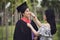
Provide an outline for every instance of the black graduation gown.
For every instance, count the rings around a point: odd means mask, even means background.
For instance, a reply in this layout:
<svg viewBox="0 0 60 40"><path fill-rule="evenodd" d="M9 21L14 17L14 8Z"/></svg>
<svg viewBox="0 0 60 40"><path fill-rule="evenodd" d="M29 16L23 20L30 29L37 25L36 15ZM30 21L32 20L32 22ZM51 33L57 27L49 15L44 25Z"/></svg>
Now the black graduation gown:
<svg viewBox="0 0 60 40"><path fill-rule="evenodd" d="M32 40L31 33L31 32L30 28L28 28L26 23L22 20L19 20L16 24L14 35L14 40Z"/></svg>
<svg viewBox="0 0 60 40"><path fill-rule="evenodd" d="M16 27L15 28L13 40L32 40L32 36L31 29L27 27L27 24L22 20L18 20L17 24L16 22ZM37 26L32 22L34 21L31 21L31 23L35 29L38 30ZM34 26L35 26L36 27L34 27Z"/></svg>
<svg viewBox="0 0 60 40"><path fill-rule="evenodd" d="M32 19L31 24L36 31L38 31L37 25L35 24L33 20ZM37 40L40 40L40 38L39 36Z"/></svg>
<svg viewBox="0 0 60 40"><path fill-rule="evenodd" d="M32 19L31 24L36 31L38 31L37 25L35 24L33 20Z"/></svg>

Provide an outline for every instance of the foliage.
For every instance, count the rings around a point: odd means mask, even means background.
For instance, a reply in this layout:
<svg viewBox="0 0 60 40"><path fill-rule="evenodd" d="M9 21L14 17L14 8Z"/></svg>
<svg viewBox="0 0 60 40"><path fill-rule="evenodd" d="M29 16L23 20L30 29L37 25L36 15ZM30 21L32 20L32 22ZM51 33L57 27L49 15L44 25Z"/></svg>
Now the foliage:
<svg viewBox="0 0 60 40"><path fill-rule="evenodd" d="M52 1L46 0L42 0L41 5L43 7L49 7L47 8L52 7L50 8L54 9L56 17L58 17L59 21L60 19L60 1L58 0L50 0Z"/></svg>

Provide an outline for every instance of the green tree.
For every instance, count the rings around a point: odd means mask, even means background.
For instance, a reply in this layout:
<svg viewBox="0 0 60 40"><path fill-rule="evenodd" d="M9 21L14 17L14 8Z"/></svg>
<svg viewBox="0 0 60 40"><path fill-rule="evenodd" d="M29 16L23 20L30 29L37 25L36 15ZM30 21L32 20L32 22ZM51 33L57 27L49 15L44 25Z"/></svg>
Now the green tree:
<svg viewBox="0 0 60 40"><path fill-rule="evenodd" d="M60 10L60 1L58 0L50 0L52 1L46 0L42 0L41 6L44 7L50 7L54 9L56 15L59 15L55 17L58 17L56 18L58 22L60 19L59 20Z"/></svg>

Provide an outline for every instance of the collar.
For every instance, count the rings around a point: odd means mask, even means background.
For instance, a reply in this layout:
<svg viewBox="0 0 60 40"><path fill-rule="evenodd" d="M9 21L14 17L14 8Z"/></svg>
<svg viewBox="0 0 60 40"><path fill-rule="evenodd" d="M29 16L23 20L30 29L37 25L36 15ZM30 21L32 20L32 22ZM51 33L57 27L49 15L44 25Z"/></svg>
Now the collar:
<svg viewBox="0 0 60 40"><path fill-rule="evenodd" d="M24 17L20 19L27 23L30 23L31 22L29 18L28 20L26 17Z"/></svg>

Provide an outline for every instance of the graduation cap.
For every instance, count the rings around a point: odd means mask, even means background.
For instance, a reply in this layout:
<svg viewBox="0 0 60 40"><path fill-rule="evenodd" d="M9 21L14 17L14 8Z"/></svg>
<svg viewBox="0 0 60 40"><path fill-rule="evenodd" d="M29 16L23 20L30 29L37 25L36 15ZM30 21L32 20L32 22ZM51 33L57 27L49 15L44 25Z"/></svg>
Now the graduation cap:
<svg viewBox="0 0 60 40"><path fill-rule="evenodd" d="M28 7L26 2L23 3L17 7L18 12L24 13L25 11Z"/></svg>

